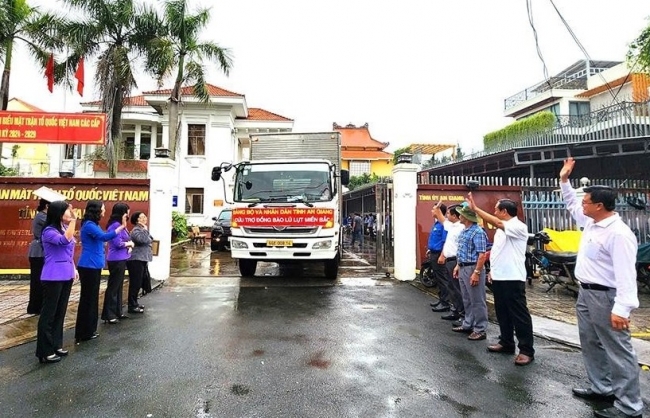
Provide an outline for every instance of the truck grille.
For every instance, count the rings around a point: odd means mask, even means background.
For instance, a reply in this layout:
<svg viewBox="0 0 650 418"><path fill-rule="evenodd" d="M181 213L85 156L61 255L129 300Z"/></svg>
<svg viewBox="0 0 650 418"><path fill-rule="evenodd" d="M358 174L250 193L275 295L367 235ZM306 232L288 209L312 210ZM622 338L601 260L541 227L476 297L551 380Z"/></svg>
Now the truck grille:
<svg viewBox="0 0 650 418"><path fill-rule="evenodd" d="M295 243L290 247L287 248L305 248L307 247L307 243ZM256 248L273 248L267 246L266 243L253 243L253 246Z"/></svg>
<svg viewBox="0 0 650 418"><path fill-rule="evenodd" d="M261 234L270 235L276 234L291 235L310 235L314 234L318 231L318 227L288 227L284 229L279 231L273 228L265 227L244 227L243 230L247 233Z"/></svg>

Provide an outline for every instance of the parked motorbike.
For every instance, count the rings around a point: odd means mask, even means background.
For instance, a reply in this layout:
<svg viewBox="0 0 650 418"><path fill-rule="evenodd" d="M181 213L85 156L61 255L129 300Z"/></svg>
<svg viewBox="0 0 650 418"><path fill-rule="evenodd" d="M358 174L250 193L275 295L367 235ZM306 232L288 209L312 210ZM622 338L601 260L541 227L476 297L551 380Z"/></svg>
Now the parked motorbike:
<svg viewBox="0 0 650 418"><path fill-rule="evenodd" d="M424 286L429 288L436 287L438 283L432 268L431 262L427 260L422 263L420 268L419 279Z"/></svg>
<svg viewBox="0 0 650 418"><path fill-rule="evenodd" d="M547 293L558 284L577 296L579 289L579 283L575 277L574 272L577 257L577 253L573 252L563 252L547 251L544 246L552 241L549 235L546 231L541 231L529 237L528 243L529 248L526 255L526 267L528 275L528 282L531 283L533 277L537 276L544 283L549 285Z"/></svg>

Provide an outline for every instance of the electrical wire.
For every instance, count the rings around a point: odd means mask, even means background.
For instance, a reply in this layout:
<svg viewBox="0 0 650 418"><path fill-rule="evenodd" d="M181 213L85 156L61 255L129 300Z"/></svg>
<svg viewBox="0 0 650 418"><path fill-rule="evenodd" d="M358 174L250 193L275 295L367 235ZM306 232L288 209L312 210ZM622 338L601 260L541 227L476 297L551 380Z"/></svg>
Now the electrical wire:
<svg viewBox="0 0 650 418"><path fill-rule="evenodd" d="M577 45L591 65L592 60L589 54L572 29L567 21L559 10L554 1L555 0L549 0L565 27ZM612 96L613 100L613 104L621 103L617 99L617 95L613 91L610 83L604 77L600 71L598 74L604 83L607 89ZM586 74L587 78L591 75L590 74Z"/></svg>
<svg viewBox="0 0 650 418"><path fill-rule="evenodd" d="M539 40L537 31L535 27L533 15L532 6L531 0L526 0L526 5L528 18L533 34L537 54L541 62L543 67L543 71L544 79L548 85L552 96L552 85L550 81L548 73L548 69L539 44Z"/></svg>

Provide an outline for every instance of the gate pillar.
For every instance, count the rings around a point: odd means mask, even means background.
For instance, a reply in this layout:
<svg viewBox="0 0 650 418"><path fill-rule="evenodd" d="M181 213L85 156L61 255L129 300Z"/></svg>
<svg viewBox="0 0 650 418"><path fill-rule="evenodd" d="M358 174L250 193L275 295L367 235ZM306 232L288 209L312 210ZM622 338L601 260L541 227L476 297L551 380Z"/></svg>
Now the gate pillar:
<svg viewBox="0 0 650 418"><path fill-rule="evenodd" d="M157 157L148 161L148 174L150 181L150 191L149 195L150 199L148 218L149 218L149 231L154 240L159 241L158 251L158 255L153 257L153 261L149 263L149 270L152 278L159 280L166 280L170 277L171 255L172 202L172 188L176 183L175 172L176 162L166 157Z"/></svg>
<svg viewBox="0 0 650 418"><path fill-rule="evenodd" d="M416 250L417 246L416 229L417 177L418 165L407 163L396 164L392 171L393 179L393 217L392 222L394 234L394 275L396 279L404 281L414 280L416 267Z"/></svg>

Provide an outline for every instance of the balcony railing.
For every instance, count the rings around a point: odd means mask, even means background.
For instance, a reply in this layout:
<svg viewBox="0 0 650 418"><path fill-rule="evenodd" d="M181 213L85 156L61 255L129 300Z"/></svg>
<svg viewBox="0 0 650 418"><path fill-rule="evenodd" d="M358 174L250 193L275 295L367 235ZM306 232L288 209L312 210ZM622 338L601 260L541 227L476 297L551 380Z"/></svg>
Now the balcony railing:
<svg viewBox="0 0 650 418"><path fill-rule="evenodd" d="M611 140L650 137L650 101L640 103L624 102L602 108L587 115L576 116L570 115L561 115L557 117L557 122L555 127L545 132L532 135L497 145L478 152L466 155L459 159L444 163L437 163L432 167L438 167L491 155L519 148L527 148L554 145L559 145Z"/></svg>
<svg viewBox="0 0 650 418"><path fill-rule="evenodd" d="M568 74L563 74L551 77L549 79L536 84L505 99L504 102L504 112L526 101L531 100L544 93L553 89L570 90L587 90L587 69L583 68L578 71ZM590 76L604 71L609 68L589 67L589 74Z"/></svg>

